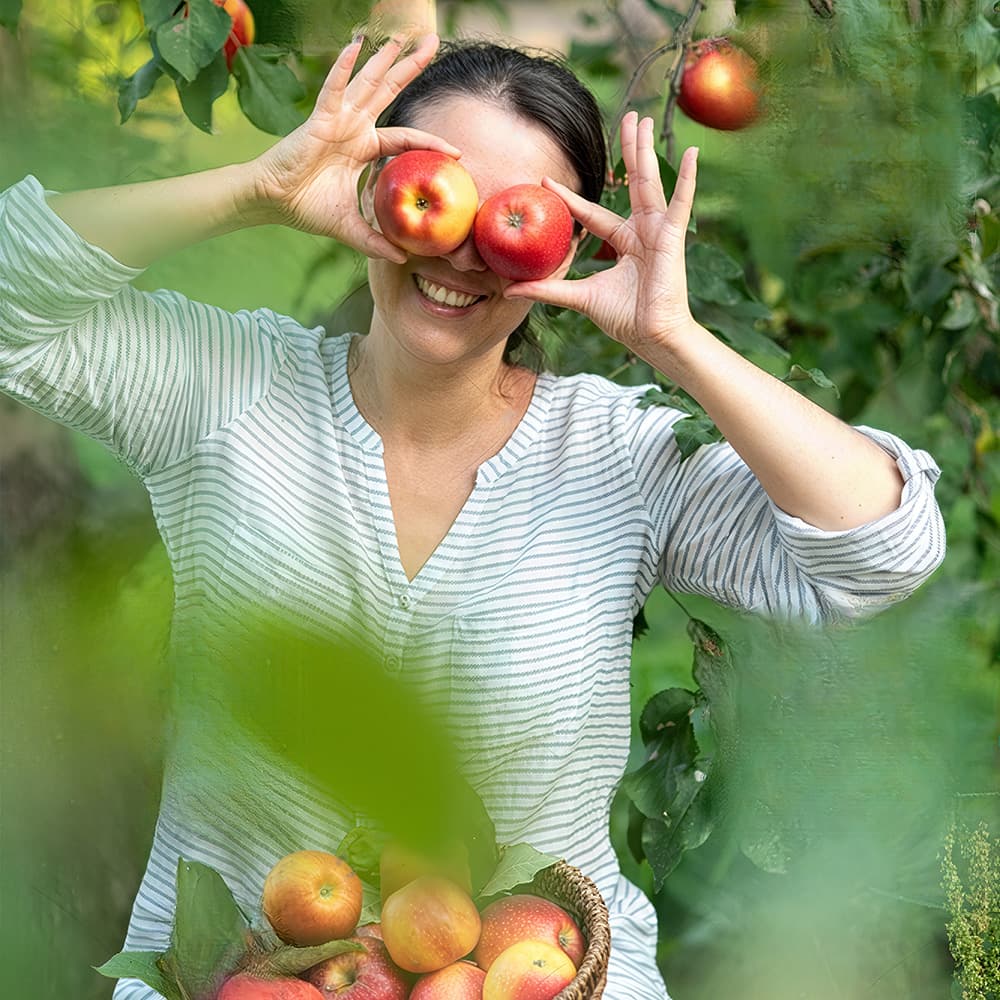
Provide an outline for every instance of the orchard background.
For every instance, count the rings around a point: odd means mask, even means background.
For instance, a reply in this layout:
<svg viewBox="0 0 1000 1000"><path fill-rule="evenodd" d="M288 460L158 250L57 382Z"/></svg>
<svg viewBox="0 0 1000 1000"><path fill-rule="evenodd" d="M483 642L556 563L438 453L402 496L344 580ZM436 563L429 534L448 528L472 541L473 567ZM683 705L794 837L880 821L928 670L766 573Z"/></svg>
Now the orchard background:
<svg viewBox="0 0 1000 1000"><path fill-rule="evenodd" d="M637 624L633 674L636 773L616 800L611 831L626 872L652 895L661 917L660 957L675 998L994 998L1000 995L1000 670L1000 5L972 0L809 0L517 2L438 0L437 23L443 36L484 33L562 50L599 96L610 132L627 103L659 119L665 180L686 144L702 148L689 273L695 316L731 345L849 421L887 428L936 457L950 549L945 565L915 597L864 625L813 637L745 620L705 601L656 593ZM95 445L0 398L0 996L107 998L111 985L91 969L119 949L155 821L167 681L159 660L172 600L166 565L141 488ZM368 3L252 0L259 45L237 53L231 76L213 52L187 75L153 57L147 27L177 7L168 0L0 0L0 187L31 173L55 191L148 179L250 158L287 130L303 118L334 53L369 14ZM137 282L144 288L170 287L232 309L264 305L342 330L363 314L362 274L361 259L328 241L267 227L200 244L151 267ZM674 109L669 80L686 43L709 34L726 34L757 59L768 111L755 126L731 134L700 127ZM577 317L543 310L537 319L557 371L596 370L628 385L654 381L654 374ZM679 831L658 822L649 801L707 771L689 822ZM673 711L690 738L642 771L650 725ZM690 400L673 400L690 408L691 447L714 434ZM578 270L602 266L587 246Z"/></svg>

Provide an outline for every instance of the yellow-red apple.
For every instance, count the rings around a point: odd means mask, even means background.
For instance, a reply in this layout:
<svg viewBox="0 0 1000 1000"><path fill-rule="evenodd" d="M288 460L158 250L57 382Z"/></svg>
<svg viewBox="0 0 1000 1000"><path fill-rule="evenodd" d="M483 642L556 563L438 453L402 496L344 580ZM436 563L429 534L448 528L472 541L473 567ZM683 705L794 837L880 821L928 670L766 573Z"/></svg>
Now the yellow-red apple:
<svg viewBox="0 0 1000 1000"><path fill-rule="evenodd" d="M264 882L262 905L263 912L281 940L297 946L311 946L350 936L356 928L362 908L362 883L351 867L336 855L324 851L304 850L286 855L275 864Z"/></svg>
<svg viewBox="0 0 1000 1000"><path fill-rule="evenodd" d="M323 1000L323 995L316 987L301 979L289 978L263 979L241 973L233 976L226 980L217 996L217 1000Z"/></svg>
<svg viewBox="0 0 1000 1000"><path fill-rule="evenodd" d="M482 1000L485 972L476 965L468 961L463 960L421 977L413 988L408 1000Z"/></svg>
<svg viewBox="0 0 1000 1000"><path fill-rule="evenodd" d="M308 970L304 975L325 997L335 996L339 1000L407 1000L410 984L409 977L392 962L383 943L375 936L365 935L349 939L362 945L365 950L346 952L326 960Z"/></svg>
<svg viewBox="0 0 1000 1000"><path fill-rule="evenodd" d="M417 877L432 874L450 879L471 895L472 887L467 847L460 841L454 841L434 853L417 851L399 840L390 840L384 847L380 856L380 894L383 902L393 893Z"/></svg>
<svg viewBox="0 0 1000 1000"><path fill-rule="evenodd" d="M482 927L480 937L474 952L474 959L481 968L488 970L499 954L515 943L525 940L541 940L561 948L577 968L585 953L585 940L575 920L562 908L549 900L530 894L517 894L497 900L486 907L481 914Z"/></svg>
<svg viewBox="0 0 1000 1000"><path fill-rule="evenodd" d="M501 953L487 971L483 986L483 1000L551 1000L574 979L576 972L575 966L564 952L556 946L543 941L526 940L513 945Z"/></svg>
<svg viewBox="0 0 1000 1000"><path fill-rule="evenodd" d="M253 15L245 0L212 0L216 5L222 7L230 16L232 20L232 28L223 46L227 66L230 70L236 53L240 47L252 44L255 37L255 23Z"/></svg>
<svg viewBox="0 0 1000 1000"><path fill-rule="evenodd" d="M373 208L382 232L388 240L406 251L421 256L439 256L453 251L466 240L472 228L478 206L478 193L472 177L459 161L440 152L425 150L409 150L393 158L382 168L375 182Z"/></svg>
<svg viewBox="0 0 1000 1000"><path fill-rule="evenodd" d="M483 260L496 274L513 281L528 281L547 277L564 261L571 245L573 230L573 221L567 206L556 194L536 184L520 184L506 189L489 198L480 208L475 218L474 235L476 247Z"/></svg>
<svg viewBox="0 0 1000 1000"><path fill-rule="evenodd" d="M428 875L413 880L388 897L382 906L381 921L383 939L393 961L405 970L420 973L432 972L445 967L470 953L478 940L481 926L479 913L470 895L453 882L438 876Z"/></svg>

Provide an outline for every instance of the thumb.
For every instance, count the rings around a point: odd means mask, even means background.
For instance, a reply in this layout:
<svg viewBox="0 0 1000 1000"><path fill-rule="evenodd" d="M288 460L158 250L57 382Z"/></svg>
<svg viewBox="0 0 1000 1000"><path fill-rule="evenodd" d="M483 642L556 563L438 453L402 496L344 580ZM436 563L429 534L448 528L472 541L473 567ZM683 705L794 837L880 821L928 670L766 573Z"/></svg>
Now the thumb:
<svg viewBox="0 0 1000 1000"><path fill-rule="evenodd" d="M583 281L570 281L562 279L546 279L533 281L513 282L502 291L505 298L523 298L585 313L586 292L582 288Z"/></svg>

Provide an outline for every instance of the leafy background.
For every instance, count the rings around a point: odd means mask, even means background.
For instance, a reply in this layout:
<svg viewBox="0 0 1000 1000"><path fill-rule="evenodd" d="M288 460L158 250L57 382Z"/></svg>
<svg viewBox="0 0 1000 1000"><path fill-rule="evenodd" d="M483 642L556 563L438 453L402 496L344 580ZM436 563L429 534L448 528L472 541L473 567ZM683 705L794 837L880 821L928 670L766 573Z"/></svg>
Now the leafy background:
<svg viewBox="0 0 1000 1000"><path fill-rule="evenodd" d="M625 101L664 120L663 153L696 142L702 149L690 272L696 314L714 332L781 378L822 371L795 384L845 419L889 429L935 455L950 547L945 566L917 596L862 627L813 636L746 620L698 598L654 594L634 649L634 772L615 804L611 831L625 871L651 894L660 915L660 958L675 997L938 998L956 990L940 859L951 822L998 824L1000 478L998 312L1000 133L998 14L993 4L950 0L744 0L693 12L695 36L723 29L758 57L768 96L768 117L744 133L714 133L667 111L669 82L688 4L608 2L560 8L568 58L597 92L611 127ZM166 566L142 491L98 447L0 401L0 779L0 890L0 995L107 997L110 986L91 969L119 949L155 820L166 685L158 660L171 608ZM277 132L304 113L332 54L368 5L255 2L261 50L239 57L225 94L191 108L164 69L143 97L129 89L152 55L139 2L0 0L0 185L34 172L49 189L83 188L167 175L252 157L274 139L246 119L266 114ZM230 308L267 305L308 320L340 322L335 306L362 280L359 260L329 242L268 227L193 247L148 269L141 287L169 287ZM577 317L549 312L537 318L557 369L599 371L629 385L653 381L653 374ZM532 4L441 1L438 15L446 32L486 28L537 41ZM683 835L649 821L666 792L687 811ZM662 747L654 731L663 718L681 721L682 742ZM713 433L689 400L691 446ZM675 768L658 767L641 775L650 750L666 751ZM284 83L251 90L269 72Z"/></svg>

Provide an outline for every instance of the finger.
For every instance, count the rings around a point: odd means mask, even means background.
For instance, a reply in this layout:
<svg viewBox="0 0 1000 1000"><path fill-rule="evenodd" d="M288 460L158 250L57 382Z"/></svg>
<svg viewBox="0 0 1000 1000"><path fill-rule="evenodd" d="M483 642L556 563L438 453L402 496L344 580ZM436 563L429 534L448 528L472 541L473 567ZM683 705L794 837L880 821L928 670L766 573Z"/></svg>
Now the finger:
<svg viewBox="0 0 1000 1000"><path fill-rule="evenodd" d="M376 134L380 142L380 156L393 156L409 150L422 149L439 151L455 158L461 157L461 150L432 133L408 127L388 127L378 129Z"/></svg>
<svg viewBox="0 0 1000 1000"><path fill-rule="evenodd" d="M682 231L686 232L691 216L696 186L698 147L690 147L684 151L679 167L677 181L667 211L667 220Z"/></svg>
<svg viewBox="0 0 1000 1000"><path fill-rule="evenodd" d="M631 201L634 206L648 212L664 212L667 204L662 185L659 162L654 145L654 125L652 117L645 117L638 123L635 148L636 168L636 180L630 186Z"/></svg>
<svg viewBox="0 0 1000 1000"><path fill-rule="evenodd" d="M433 34L424 37L415 50L397 63L398 58L408 40L404 34L396 34L378 50L352 82L347 92L354 107L358 110L366 110L375 118L388 106L397 94L421 72L431 60L438 47L439 37Z"/></svg>
<svg viewBox="0 0 1000 1000"><path fill-rule="evenodd" d="M630 111L623 117L620 127L620 142L623 162L626 173L626 181L630 188L635 179L636 169L636 136L638 124L638 112Z"/></svg>
<svg viewBox="0 0 1000 1000"><path fill-rule="evenodd" d="M624 220L612 211L598 204L589 201L569 188L549 177L544 177L542 185L560 196L566 204L574 218L582 224L584 228L597 237L611 241Z"/></svg>
<svg viewBox="0 0 1000 1000"><path fill-rule="evenodd" d="M365 224L359 224L356 228L346 233L341 238L348 242L369 258L378 258L387 259L398 264L405 264L408 258L406 252L389 241L375 229Z"/></svg>
<svg viewBox="0 0 1000 1000"><path fill-rule="evenodd" d="M339 102L348 83L363 45L363 38L358 37L342 50L329 72L320 90L316 103L317 107L326 107Z"/></svg>
<svg viewBox="0 0 1000 1000"><path fill-rule="evenodd" d="M505 287L503 291L504 298L524 298L584 313L586 294L583 288L584 280L569 281L564 279L545 279L535 281L515 282Z"/></svg>

